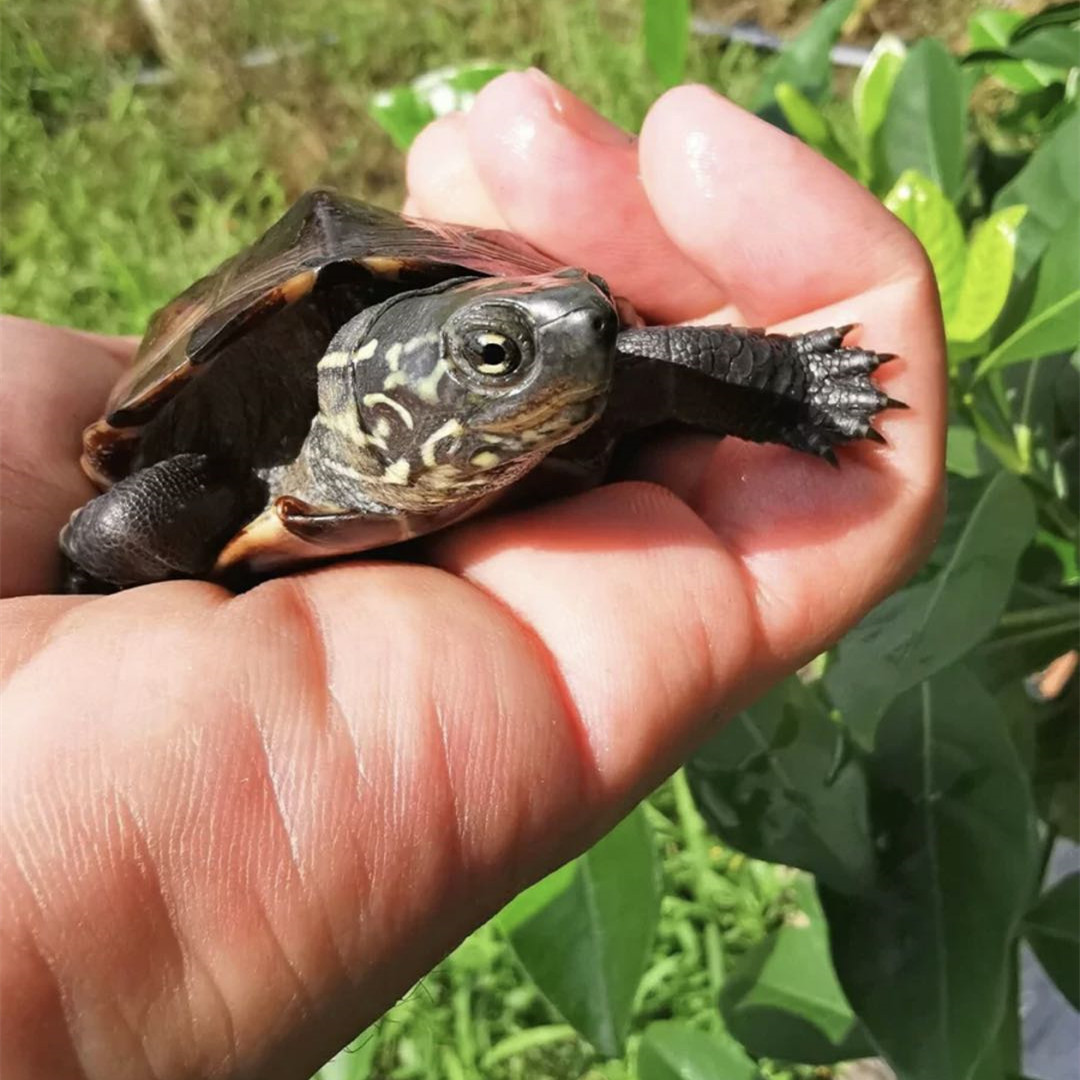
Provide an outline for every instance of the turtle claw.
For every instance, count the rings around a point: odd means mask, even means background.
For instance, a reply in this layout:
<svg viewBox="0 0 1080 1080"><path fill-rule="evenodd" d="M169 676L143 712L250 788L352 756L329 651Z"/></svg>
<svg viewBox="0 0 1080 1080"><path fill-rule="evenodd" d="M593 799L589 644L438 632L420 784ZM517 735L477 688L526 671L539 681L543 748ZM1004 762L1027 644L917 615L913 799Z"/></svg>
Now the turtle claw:
<svg viewBox="0 0 1080 1080"><path fill-rule="evenodd" d="M872 425L871 421L876 414L887 408L907 408L906 404L889 396L874 383L871 374L882 364L895 358L895 354L880 354L867 349L843 346L842 341L858 324L850 324L794 336L793 343L806 375L803 404L806 411L790 444L798 448L811 450L827 458L835 446L861 439L883 444L887 441Z"/></svg>

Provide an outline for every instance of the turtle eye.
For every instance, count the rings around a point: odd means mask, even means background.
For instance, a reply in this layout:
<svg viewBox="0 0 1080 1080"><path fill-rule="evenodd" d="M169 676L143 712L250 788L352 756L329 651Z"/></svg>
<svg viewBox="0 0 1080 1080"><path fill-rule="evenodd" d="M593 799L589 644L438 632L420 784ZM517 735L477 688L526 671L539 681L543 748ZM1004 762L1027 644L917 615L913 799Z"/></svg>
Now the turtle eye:
<svg viewBox="0 0 1080 1080"><path fill-rule="evenodd" d="M522 364L522 351L517 342L511 337L494 331L473 331L465 334L461 350L463 358L475 372L489 378L498 378L513 374Z"/></svg>

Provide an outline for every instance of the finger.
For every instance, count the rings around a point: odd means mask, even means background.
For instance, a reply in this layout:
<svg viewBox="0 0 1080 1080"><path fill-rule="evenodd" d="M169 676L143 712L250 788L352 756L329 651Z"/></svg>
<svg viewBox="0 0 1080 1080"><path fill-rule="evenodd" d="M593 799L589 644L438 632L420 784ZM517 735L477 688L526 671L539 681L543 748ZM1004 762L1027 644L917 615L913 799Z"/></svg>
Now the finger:
<svg viewBox="0 0 1080 1080"><path fill-rule="evenodd" d="M704 87L688 86L669 91L652 107L643 125L639 155L642 182L654 211L669 236L754 324L769 325L824 307L921 270L922 250L907 229L868 191L803 143Z"/></svg>
<svg viewBox="0 0 1080 1080"><path fill-rule="evenodd" d="M406 173L410 201L419 216L490 228L507 228L507 224L500 214L476 172L467 144L466 122L463 114L453 113L431 123L414 140L408 155Z"/></svg>
<svg viewBox="0 0 1080 1080"><path fill-rule="evenodd" d="M100 415L109 391L132 352L126 341L83 334L8 316L0 324L0 489L0 595L8 596L48 591L56 587L59 570L57 534L74 509L96 493L79 466L82 428Z"/></svg>
<svg viewBox="0 0 1080 1080"><path fill-rule="evenodd" d="M909 411L887 411L876 420L889 445L859 445L841 450L841 470L787 450L697 438L659 441L637 460L635 474L666 485L686 499L741 562L757 598L764 649L777 656L779 669L835 639L858 615L909 576L933 540L941 507L944 445L945 376L943 334L934 280L923 251L897 220L850 179L788 137L699 87L670 92L648 116L641 140L641 171L658 215L672 236L722 285L751 319L795 331L856 322L860 345L900 356L875 376L891 395L908 403Z"/></svg>
<svg viewBox="0 0 1080 1080"><path fill-rule="evenodd" d="M107 1062L149 1054L156 1075L203 1075L226 1059L243 1075L306 1075L519 887L583 848L667 770L744 660L746 641L737 581L701 523L662 491L626 487L579 502L574 516L540 513L533 523L539 577L569 597L564 618L548 597L546 620L519 623L507 598L495 599L439 570L397 566L344 566L267 584L237 599L198 582L152 586L67 607L46 598L23 601L13 613L42 645L13 671L4 690L3 830L22 869L2 910L5 937L37 942L18 983L60 988L53 1026L74 1025L70 1036L88 1073L108 1074ZM705 632L705 611L726 612L724 636ZM489 553L493 575L502 557L498 544Z"/></svg>
<svg viewBox="0 0 1080 1080"><path fill-rule="evenodd" d="M410 189L419 194L426 212L437 217L461 213L441 175L469 176L465 190L483 190L508 227L563 263L582 265L606 278L617 292L628 297L642 312L659 319L685 319L718 307L724 300L719 290L668 241L651 211L638 179L635 141L538 72L505 74L484 88L466 117L432 131L429 142L421 141L410 157ZM491 209L484 209L484 223L492 222Z"/></svg>

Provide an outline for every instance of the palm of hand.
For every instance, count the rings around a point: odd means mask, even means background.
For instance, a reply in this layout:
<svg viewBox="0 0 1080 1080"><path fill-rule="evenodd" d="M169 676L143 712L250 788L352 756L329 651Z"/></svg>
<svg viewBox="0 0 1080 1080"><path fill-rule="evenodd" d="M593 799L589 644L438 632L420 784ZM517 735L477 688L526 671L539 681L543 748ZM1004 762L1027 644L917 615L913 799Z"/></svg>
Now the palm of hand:
<svg viewBox="0 0 1080 1080"><path fill-rule="evenodd" d="M428 566L344 564L269 583L236 598L207 583L171 582L104 598L40 595L54 583L56 530L91 493L77 466L78 440L131 351L128 344L11 321L5 326L0 430L3 473L4 903L0 929L7 952L3 1058L44 1075L107 1074L117 1058L145 1063L160 1075L241 1071L297 1077L326 1057L515 890L584 847L687 755L712 723L826 646L916 567L934 533L942 474L943 350L934 283L918 244L870 195L797 143L699 88L677 89L654 106L638 144L596 128L578 104L534 78L514 74L491 85L469 116L440 120L415 145L410 162L411 209L431 216L511 227L559 259L596 270L651 316L802 328L859 321L865 346L901 354L886 374L889 392L914 406L880 422L889 445L845 450L841 471L783 450L689 435L657 440L635 463L640 480L434 537Z"/></svg>

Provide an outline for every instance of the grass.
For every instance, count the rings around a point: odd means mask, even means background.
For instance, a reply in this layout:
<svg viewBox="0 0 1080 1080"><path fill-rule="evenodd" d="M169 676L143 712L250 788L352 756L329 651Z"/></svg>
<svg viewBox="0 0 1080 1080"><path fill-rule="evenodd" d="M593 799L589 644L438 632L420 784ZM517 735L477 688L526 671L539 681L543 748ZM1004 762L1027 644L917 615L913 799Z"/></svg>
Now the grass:
<svg viewBox="0 0 1080 1080"><path fill-rule="evenodd" d="M618 121L634 127L661 88L643 65L634 0L535 4L531 0L407 3L396 0L348 0L295 5L278 0L262 4L207 0L186 6L202 14L177 26L170 49L182 57L174 86L136 88L133 77L151 52L152 41L117 0L101 0L91 18L86 7L66 0L7 0L0 70L0 153L3 157L4 232L0 258L4 310L101 331L139 332L154 309L267 226L298 193L317 182L327 182L391 207L401 201L401 155L366 113L371 93L442 64L487 58L516 65L541 64ZM691 75L727 87L751 74L756 59L747 51L722 52L702 43L691 58ZM315 41L329 29L339 40L265 69L242 68L236 60L255 45Z"/></svg>
<svg viewBox="0 0 1080 1080"><path fill-rule="evenodd" d="M628 1060L605 1062L559 1018L531 983L492 923L478 930L395 1007L320 1073L319 1080L356 1080L373 1077L401 1080L461 1080L482 1075L486 1080L622 1080L631 1076L638 1035L653 1020L676 1018L721 1033L718 1004L725 969L779 922L789 904L786 888L790 872L746 858L708 839L680 774L658 791L647 804L663 871L664 891L659 928L650 963L638 991ZM785 1068L763 1063L761 1076L777 1080L829 1076L829 1072Z"/></svg>

